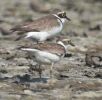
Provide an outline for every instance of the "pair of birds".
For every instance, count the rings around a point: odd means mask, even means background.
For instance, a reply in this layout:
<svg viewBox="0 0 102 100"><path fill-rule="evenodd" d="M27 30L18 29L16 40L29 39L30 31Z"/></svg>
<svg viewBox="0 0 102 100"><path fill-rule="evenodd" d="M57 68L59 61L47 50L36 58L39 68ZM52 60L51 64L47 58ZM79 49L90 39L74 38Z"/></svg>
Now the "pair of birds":
<svg viewBox="0 0 102 100"><path fill-rule="evenodd" d="M37 41L37 44L33 44L33 45L31 44L21 47L21 50L28 52L31 56L34 56L36 63L37 61L40 68L41 64L51 64L50 72L51 78L52 76L52 72L54 64L60 60L62 58L63 58L66 52L66 44L70 44L73 45L69 39L62 39L62 41L59 41L58 39L57 43L40 43L38 42L43 42L48 39L52 38L60 34L60 33L63 28L64 24L66 20L70 21L71 20L67 17L66 12L62 11L58 11L57 13L50 14L41 18L39 18L31 22L28 22L18 25L11 29L13 33L14 32L17 32L18 34L18 36L16 40L18 40L24 37L24 38L28 38L33 39ZM40 76L41 78L41 75Z"/></svg>

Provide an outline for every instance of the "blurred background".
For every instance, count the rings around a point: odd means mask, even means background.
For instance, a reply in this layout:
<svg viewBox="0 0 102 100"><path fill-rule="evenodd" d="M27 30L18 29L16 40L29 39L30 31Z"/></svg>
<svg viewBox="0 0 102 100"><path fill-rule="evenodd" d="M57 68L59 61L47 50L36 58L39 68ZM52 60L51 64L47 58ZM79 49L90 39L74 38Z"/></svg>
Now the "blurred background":
<svg viewBox="0 0 102 100"><path fill-rule="evenodd" d="M0 0L0 100L101 100L102 98L102 0ZM35 71L32 75L29 71L29 66L34 66L35 62L26 55L27 54L21 51L15 49L19 45L17 44L22 44L26 42L22 41L14 41L11 37L7 37L10 29L15 25L26 21L31 21L38 18L46 15L56 8L67 12L67 16L72 20L70 22L66 23L62 32L63 36L70 38L75 44L77 48L77 49L74 50L69 48L68 53L71 55L66 55L66 57L58 64L54 67L54 75L57 79L52 82L46 80L48 79L44 78L43 78L42 82L41 80L34 78L39 76L39 74ZM45 67L42 67L43 72L42 77L46 77L49 75L49 68Z"/></svg>

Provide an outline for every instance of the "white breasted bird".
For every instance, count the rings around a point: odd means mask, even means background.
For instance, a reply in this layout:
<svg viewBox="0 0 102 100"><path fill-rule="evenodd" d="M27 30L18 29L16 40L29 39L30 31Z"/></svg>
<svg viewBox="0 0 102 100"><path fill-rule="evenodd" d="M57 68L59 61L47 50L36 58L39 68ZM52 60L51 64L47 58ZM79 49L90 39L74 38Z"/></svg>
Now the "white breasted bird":
<svg viewBox="0 0 102 100"><path fill-rule="evenodd" d="M43 64L49 64L47 65L51 64L50 74L52 77L52 72L54 64L60 61L61 59L62 58L63 58L66 52L66 48L68 44L73 45L74 46L71 41L72 40L66 39L61 40L63 41L59 41L56 43L44 43L32 44L31 46L31 44L24 46L23 45L20 49L26 52L30 55L34 57L34 59L39 65L40 66Z"/></svg>
<svg viewBox="0 0 102 100"><path fill-rule="evenodd" d="M70 21L71 20L67 17L66 12L62 11L58 11L58 12L51 14L48 15L37 19L29 22L22 23L19 25L14 26L11 30L13 33L17 32L18 37L15 39L18 40L24 38L30 38L36 40L38 42L42 42L46 40L56 36L59 35L63 28L64 24L66 20Z"/></svg>

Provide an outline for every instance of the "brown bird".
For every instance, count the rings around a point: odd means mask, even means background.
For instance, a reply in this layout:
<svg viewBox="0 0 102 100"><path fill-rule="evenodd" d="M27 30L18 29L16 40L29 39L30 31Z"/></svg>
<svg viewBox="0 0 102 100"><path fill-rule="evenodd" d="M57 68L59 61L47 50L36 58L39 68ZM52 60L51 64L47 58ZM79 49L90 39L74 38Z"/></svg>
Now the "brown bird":
<svg viewBox="0 0 102 100"><path fill-rule="evenodd" d="M41 64L51 64L50 75L52 78L52 72L54 64L61 60L61 58L63 58L66 52L66 48L68 44L72 45L71 40L67 39L63 39L62 41L58 41L57 43L42 43L34 44L27 46L21 47L21 50L28 52L28 54L32 56L33 58L34 56L34 59L39 65L40 68ZM40 76L41 78L41 75Z"/></svg>
<svg viewBox="0 0 102 100"><path fill-rule="evenodd" d="M46 16L39 18L31 22L26 22L19 25L15 26L10 30L15 33L16 31L18 34L18 38L15 40L18 40L24 37L25 38L30 38L36 40L37 42L42 41L44 41L50 38L55 37L55 36L60 34L61 30L63 29L64 23L66 20L66 19L70 21L70 19L66 16L66 12L62 11L58 11L57 13L50 14Z"/></svg>

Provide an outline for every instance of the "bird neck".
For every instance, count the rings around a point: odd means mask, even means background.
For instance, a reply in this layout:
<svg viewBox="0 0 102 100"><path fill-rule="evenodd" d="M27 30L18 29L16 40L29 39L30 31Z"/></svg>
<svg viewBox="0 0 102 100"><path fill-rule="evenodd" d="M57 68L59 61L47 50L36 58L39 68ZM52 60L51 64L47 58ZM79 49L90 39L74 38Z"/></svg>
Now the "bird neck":
<svg viewBox="0 0 102 100"><path fill-rule="evenodd" d="M64 47L66 51L66 49L67 49L65 45L62 41L59 41L56 43Z"/></svg>

